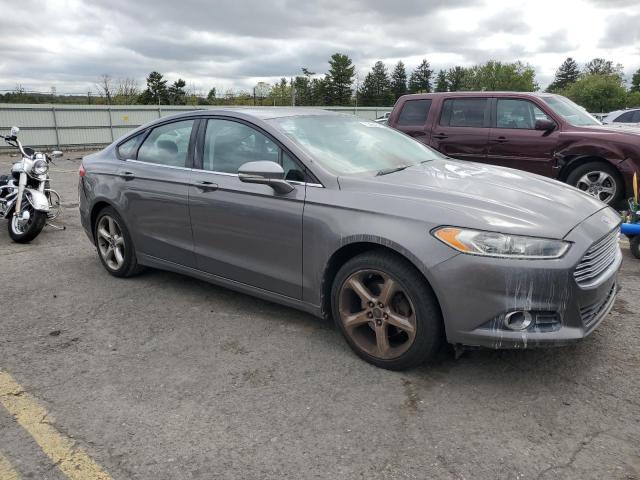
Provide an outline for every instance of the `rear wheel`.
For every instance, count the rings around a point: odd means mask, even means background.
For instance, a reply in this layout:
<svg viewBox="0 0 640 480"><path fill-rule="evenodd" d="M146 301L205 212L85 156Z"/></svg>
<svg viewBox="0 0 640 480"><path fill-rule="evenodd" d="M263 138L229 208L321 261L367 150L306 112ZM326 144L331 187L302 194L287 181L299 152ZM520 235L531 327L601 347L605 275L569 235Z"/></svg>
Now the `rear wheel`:
<svg viewBox="0 0 640 480"><path fill-rule="evenodd" d="M621 200L624 194L624 186L619 174L615 168L608 164L596 161L583 164L578 166L570 172L567 178L567 183L600 200L605 203L613 206Z"/></svg>
<svg viewBox="0 0 640 480"><path fill-rule="evenodd" d="M94 236L99 257L104 267L111 275L118 277L130 277L140 272L141 268L137 263L135 252L131 238L127 229L122 219L113 208L108 207L100 211L97 217L94 229Z"/></svg>
<svg viewBox="0 0 640 480"><path fill-rule="evenodd" d="M354 352L368 362L380 367L395 370L400 370L414 367L433 357L441 346L443 334L441 313L434 295L422 276L410 263L390 252L378 250L362 254L350 260L339 270L332 288L332 311L334 319Z"/></svg>
<svg viewBox="0 0 640 480"><path fill-rule="evenodd" d="M45 226L47 219L47 214L44 212L36 211L31 205L26 198L23 198L20 211L17 216L10 212L8 227L9 234L12 240L18 243L27 243L36 238Z"/></svg>

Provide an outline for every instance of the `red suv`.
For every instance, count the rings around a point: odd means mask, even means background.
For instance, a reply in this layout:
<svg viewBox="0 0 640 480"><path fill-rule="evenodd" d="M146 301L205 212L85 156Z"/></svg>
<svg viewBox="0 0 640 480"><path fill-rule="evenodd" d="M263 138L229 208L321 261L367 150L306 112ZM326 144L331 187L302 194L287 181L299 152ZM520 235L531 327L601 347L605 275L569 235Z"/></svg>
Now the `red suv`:
<svg viewBox="0 0 640 480"><path fill-rule="evenodd" d="M640 168L640 128L603 125L582 108L563 96L543 93L495 92L453 92L409 95L399 98L389 118L388 125L404 132L450 157L520 169L560 180L576 187L606 203L614 205L631 193L633 173Z"/></svg>

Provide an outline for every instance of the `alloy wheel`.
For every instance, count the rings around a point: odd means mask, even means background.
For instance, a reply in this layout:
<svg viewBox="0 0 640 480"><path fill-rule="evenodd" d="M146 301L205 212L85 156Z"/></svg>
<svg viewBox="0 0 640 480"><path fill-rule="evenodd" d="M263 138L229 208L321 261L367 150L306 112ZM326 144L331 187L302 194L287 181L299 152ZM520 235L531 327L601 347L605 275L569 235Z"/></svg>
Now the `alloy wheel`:
<svg viewBox="0 0 640 480"><path fill-rule="evenodd" d="M577 188L605 203L609 203L616 195L617 188L615 179L608 173L603 171L590 171L581 177L576 184Z"/></svg>
<svg viewBox="0 0 640 480"><path fill-rule="evenodd" d="M99 221L97 229L97 237L98 249L103 260L111 270L118 270L123 266L125 259L125 243L121 228L116 220L109 215L105 215Z"/></svg>
<svg viewBox="0 0 640 480"><path fill-rule="evenodd" d="M387 273L375 270L360 270L348 277L341 287L338 305L340 319L349 338L361 349L372 356L381 359L391 359L399 357L409 349L415 340L416 332L416 314L411 299L399 281Z"/></svg>

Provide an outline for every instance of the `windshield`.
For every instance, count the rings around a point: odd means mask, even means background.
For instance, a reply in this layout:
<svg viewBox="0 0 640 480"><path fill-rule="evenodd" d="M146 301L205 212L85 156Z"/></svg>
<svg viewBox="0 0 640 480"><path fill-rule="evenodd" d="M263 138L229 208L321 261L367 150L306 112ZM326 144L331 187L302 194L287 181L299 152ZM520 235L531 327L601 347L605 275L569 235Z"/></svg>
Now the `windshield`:
<svg viewBox="0 0 640 480"><path fill-rule="evenodd" d="M562 96L543 96L542 98L552 110L561 116L572 125L577 126L582 126L601 125L601 123L584 109L567 98Z"/></svg>
<svg viewBox="0 0 640 480"><path fill-rule="evenodd" d="M378 172L415 165L442 157L440 154L405 135L381 124L351 116L335 115L317 115L315 116L297 116L272 119L270 123L275 125L318 163L336 175L343 175L367 172Z"/></svg>

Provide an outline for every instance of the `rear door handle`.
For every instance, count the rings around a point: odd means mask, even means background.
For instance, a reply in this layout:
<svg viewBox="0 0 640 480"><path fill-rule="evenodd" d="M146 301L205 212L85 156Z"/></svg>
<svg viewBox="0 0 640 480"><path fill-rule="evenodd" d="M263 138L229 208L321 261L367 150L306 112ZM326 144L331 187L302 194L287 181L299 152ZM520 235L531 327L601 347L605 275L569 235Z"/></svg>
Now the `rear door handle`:
<svg viewBox="0 0 640 480"><path fill-rule="evenodd" d="M218 189L218 185L216 183L208 181L200 181L193 184L192 185L200 190L204 192L209 191L214 191Z"/></svg>
<svg viewBox="0 0 640 480"><path fill-rule="evenodd" d="M118 174L120 177L126 180L131 180L135 178L135 174L132 172L127 171L123 171Z"/></svg>
<svg viewBox="0 0 640 480"><path fill-rule="evenodd" d="M440 134L435 134L434 133L433 138L440 140L448 138L448 135L447 135L443 133L438 133Z"/></svg>

